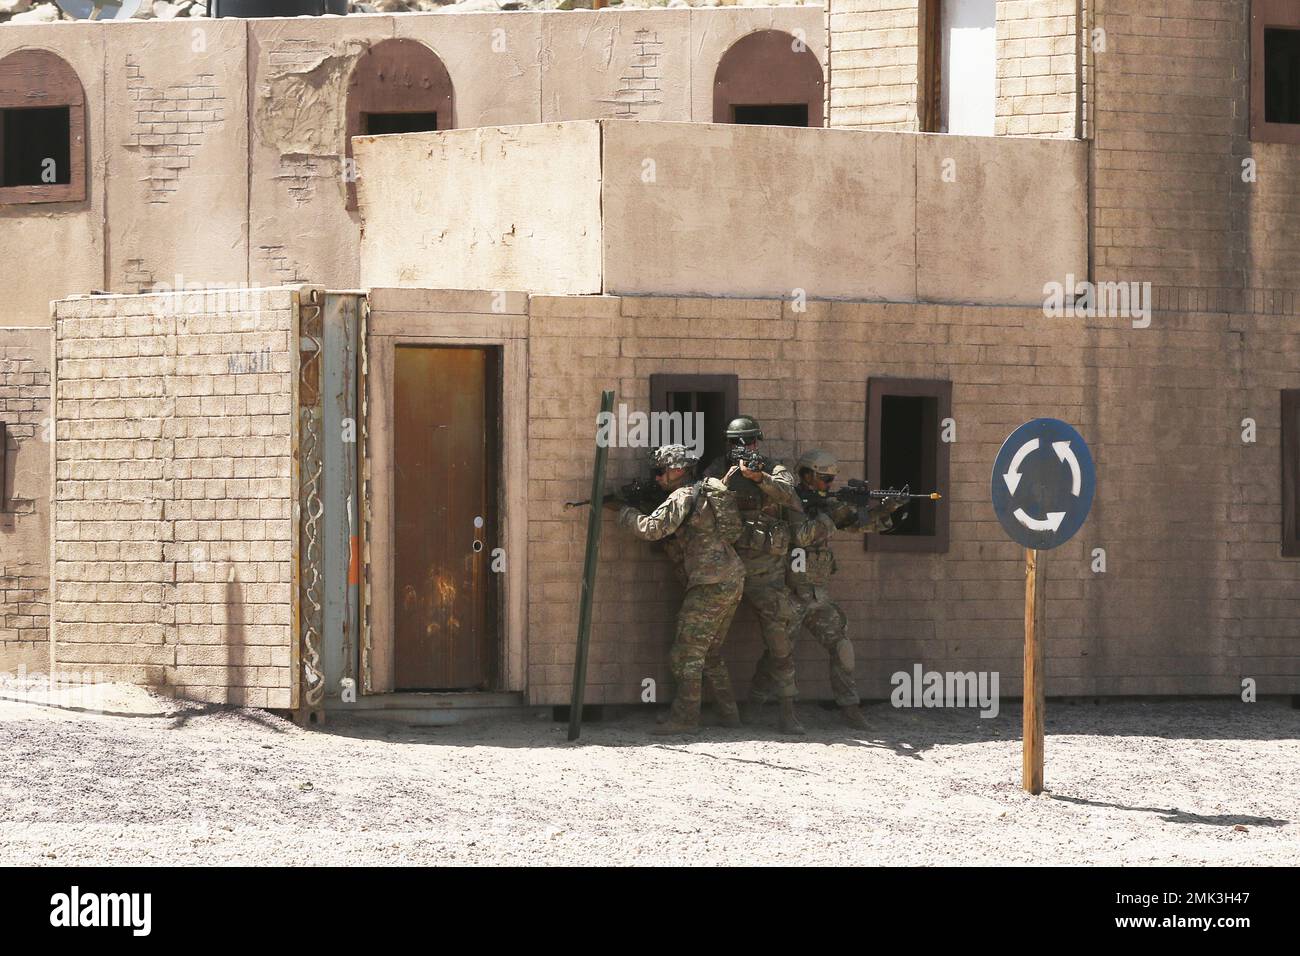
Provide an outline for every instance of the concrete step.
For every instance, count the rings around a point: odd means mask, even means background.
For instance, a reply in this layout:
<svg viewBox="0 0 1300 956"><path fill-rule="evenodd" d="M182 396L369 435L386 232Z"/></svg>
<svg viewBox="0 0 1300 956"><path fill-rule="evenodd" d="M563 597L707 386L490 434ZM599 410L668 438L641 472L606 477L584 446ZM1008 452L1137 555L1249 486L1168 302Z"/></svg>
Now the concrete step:
<svg viewBox="0 0 1300 956"><path fill-rule="evenodd" d="M529 712L522 693L465 692L401 692L386 694L362 695L355 702L345 703L339 697L327 698L325 706L327 716L352 717L357 719L376 720L423 726L456 724L471 719L522 715ZM550 708L537 708L539 713L543 711L550 716Z"/></svg>

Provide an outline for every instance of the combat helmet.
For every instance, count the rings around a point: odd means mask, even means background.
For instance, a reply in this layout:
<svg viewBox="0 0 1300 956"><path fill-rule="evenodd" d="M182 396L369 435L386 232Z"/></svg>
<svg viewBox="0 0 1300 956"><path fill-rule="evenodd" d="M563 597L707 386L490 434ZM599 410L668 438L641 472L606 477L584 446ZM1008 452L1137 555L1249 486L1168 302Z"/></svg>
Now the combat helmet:
<svg viewBox="0 0 1300 956"><path fill-rule="evenodd" d="M751 440L760 440L764 437L761 428L756 419L746 415L741 415L734 419L727 425L726 436L729 440L740 438L747 442Z"/></svg>
<svg viewBox="0 0 1300 956"><path fill-rule="evenodd" d="M838 476L838 462L834 455L824 449L815 448L805 451L799 459L796 466L796 475L807 469L817 474Z"/></svg>
<svg viewBox="0 0 1300 956"><path fill-rule="evenodd" d="M696 458L685 445L678 444L668 444L655 449L651 454L651 461L654 466L660 468L689 468L695 463Z"/></svg>

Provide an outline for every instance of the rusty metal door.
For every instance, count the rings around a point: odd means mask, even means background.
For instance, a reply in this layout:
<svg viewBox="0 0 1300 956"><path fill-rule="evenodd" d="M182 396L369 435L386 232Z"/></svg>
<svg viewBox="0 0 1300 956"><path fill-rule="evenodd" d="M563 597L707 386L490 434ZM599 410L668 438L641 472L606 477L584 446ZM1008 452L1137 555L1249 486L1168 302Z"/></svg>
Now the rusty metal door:
<svg viewBox="0 0 1300 956"><path fill-rule="evenodd" d="M498 672L498 575L491 570L498 531L497 479L499 438L500 361L496 348L397 346L394 358L394 567L395 688L401 690L495 690Z"/></svg>

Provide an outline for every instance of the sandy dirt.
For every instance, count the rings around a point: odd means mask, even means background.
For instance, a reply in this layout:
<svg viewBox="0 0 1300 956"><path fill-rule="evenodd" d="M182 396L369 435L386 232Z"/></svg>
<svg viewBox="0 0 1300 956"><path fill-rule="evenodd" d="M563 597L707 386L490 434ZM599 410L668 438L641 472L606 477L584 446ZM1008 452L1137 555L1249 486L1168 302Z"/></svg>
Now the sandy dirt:
<svg viewBox="0 0 1300 956"><path fill-rule="evenodd" d="M778 737L770 709L764 726L708 730L699 738L651 738L649 710L586 726L580 744L566 742L566 728L536 709L512 717L430 729L333 718L325 731L302 729L264 712L180 703L127 687L105 687L95 714L67 703L0 701L0 864L1054 864L1300 864L1300 712L1281 701L1048 704L1046 794L1034 798L1020 790L1019 711L1012 702L993 720L966 710L897 710L882 702L864 707L872 730L856 737L817 705L800 705L810 736L798 740Z"/></svg>

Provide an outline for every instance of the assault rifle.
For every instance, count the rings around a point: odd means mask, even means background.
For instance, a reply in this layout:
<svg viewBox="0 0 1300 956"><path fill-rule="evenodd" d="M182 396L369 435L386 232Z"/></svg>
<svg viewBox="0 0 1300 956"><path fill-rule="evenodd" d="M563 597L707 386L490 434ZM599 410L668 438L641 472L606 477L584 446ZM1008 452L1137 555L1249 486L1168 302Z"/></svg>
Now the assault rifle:
<svg viewBox="0 0 1300 956"><path fill-rule="evenodd" d="M859 479L849 479L843 487L829 493L829 497L833 497L839 501L859 507L869 507L882 501L891 500L911 501L916 500L940 500L942 496L939 492L927 493L911 493L909 484L900 489L882 489L872 490L866 481Z"/></svg>
<svg viewBox="0 0 1300 956"><path fill-rule="evenodd" d="M746 470L755 471L767 471L771 463L763 456L755 450L752 451L742 446L733 446L729 449L728 460L733 464L743 466Z"/></svg>
<svg viewBox="0 0 1300 956"><path fill-rule="evenodd" d="M618 492L610 492L604 496L603 501L622 501L644 514L648 514L652 512L667 499L668 494L652 480L637 478L619 488ZM591 504L589 499L564 503L565 510Z"/></svg>
<svg viewBox="0 0 1300 956"><path fill-rule="evenodd" d="M906 484L902 489L888 489L872 490L865 481L858 479L849 479L844 487L828 493L819 492L800 485L798 491L806 513L814 516L823 510L836 518L837 527L847 527L850 518L840 513L845 507L854 509L857 514L856 525L867 526L872 519L874 510L876 518L882 517L882 509L889 509L884 513L891 515L905 507L913 500L941 500L940 493L914 494Z"/></svg>

